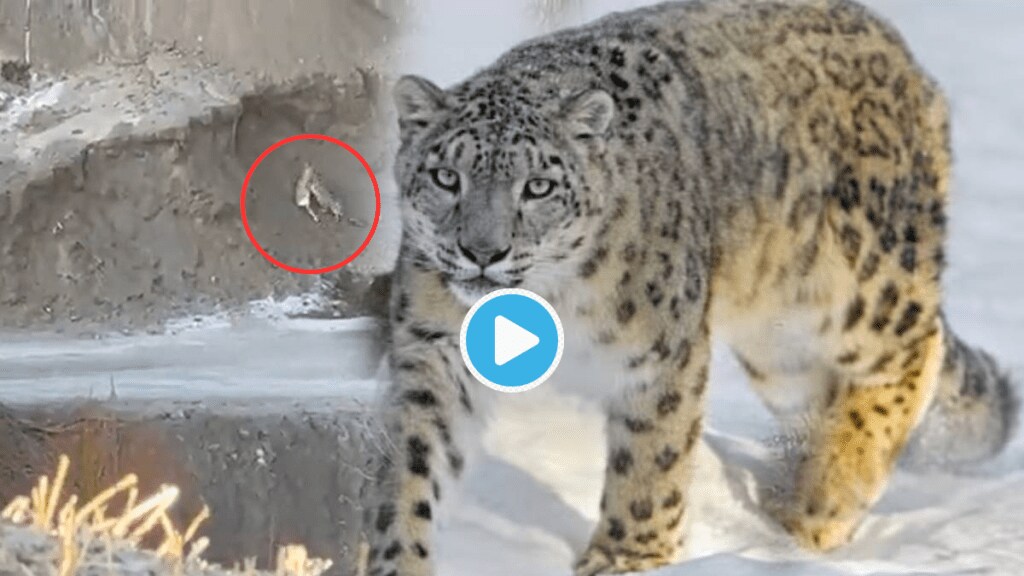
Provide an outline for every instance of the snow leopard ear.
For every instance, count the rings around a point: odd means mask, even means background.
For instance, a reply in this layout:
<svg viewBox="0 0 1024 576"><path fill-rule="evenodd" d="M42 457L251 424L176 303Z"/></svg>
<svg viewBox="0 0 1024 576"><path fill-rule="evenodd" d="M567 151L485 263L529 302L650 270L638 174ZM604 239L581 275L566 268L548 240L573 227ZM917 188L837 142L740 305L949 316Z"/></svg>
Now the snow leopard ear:
<svg viewBox="0 0 1024 576"><path fill-rule="evenodd" d="M424 78L416 76L408 75L400 78L394 87L393 92L394 101L397 108L399 121L402 132L413 131L424 128L440 115L445 109L445 95L443 90Z"/></svg>
<svg viewBox="0 0 1024 576"><path fill-rule="evenodd" d="M564 108L564 114L568 124L568 129L573 137L582 139L599 138L605 134L615 114L615 106L614 101L608 93L599 89L594 89L583 92L569 99Z"/></svg>

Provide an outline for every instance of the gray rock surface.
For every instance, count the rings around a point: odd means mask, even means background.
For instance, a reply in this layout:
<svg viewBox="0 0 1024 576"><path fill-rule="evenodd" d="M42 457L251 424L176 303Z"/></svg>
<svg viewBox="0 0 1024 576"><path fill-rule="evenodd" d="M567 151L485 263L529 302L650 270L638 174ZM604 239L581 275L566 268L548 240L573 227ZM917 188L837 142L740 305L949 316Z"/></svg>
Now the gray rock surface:
<svg viewBox="0 0 1024 576"><path fill-rule="evenodd" d="M26 86L0 80L0 302L0 327L74 331L149 327L171 317L228 309L255 299L328 289L334 293L337 314L380 313L380 282L370 294L371 279L389 268L398 227L386 211L370 249L342 271L322 276L296 274L274 267L251 245L242 224L240 193L248 169L266 148L281 139L301 133L320 133L345 141L363 155L381 181L390 170L385 130L390 123L380 104L396 19L381 2L313 0L297 7L267 0L258 2L194 0L173 4L97 0L83 5L36 0L32 4L32 81ZM292 143L269 156L252 175L246 201L252 233L267 252L286 264L305 269L321 269L347 258L364 240L374 219L374 194L365 170L348 152L320 141ZM347 208L345 220L314 223L289 198L306 160L313 163ZM25 6L21 1L0 5L0 56L19 59Z"/></svg>

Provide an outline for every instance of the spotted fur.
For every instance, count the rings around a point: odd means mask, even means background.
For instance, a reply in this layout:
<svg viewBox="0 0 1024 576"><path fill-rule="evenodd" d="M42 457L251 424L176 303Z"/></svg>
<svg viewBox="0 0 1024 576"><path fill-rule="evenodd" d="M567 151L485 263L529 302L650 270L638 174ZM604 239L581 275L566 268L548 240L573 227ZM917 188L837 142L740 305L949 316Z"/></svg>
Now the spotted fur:
<svg viewBox="0 0 1024 576"><path fill-rule="evenodd" d="M972 441L962 457L981 458L999 449L1013 421L1010 386L990 358L957 340L940 314L940 286L950 165L948 117L944 98L890 26L849 0L696 0L622 13L519 45L491 66L445 91L422 78L404 77L395 87L402 139L395 169L401 192L404 235L392 313L394 343L389 414L395 448L386 501L371 512L371 575L418 576L433 574L433 530L445 484L464 473L480 416L495 393L474 382L461 362L457 331L469 305L492 289L523 286L551 300L566 322L580 323L592 346L608 368L589 390L607 401L609 454L600 522L576 566L577 576L647 570L681 559L686 540L687 488L700 435L712 332L729 342L768 406L786 422L810 422L809 449L796 480L795 497L779 519L804 546L825 550L845 543L884 488L893 465L907 444L951 446L937 430L968 430ZM553 385L575 378L562 370Z"/></svg>

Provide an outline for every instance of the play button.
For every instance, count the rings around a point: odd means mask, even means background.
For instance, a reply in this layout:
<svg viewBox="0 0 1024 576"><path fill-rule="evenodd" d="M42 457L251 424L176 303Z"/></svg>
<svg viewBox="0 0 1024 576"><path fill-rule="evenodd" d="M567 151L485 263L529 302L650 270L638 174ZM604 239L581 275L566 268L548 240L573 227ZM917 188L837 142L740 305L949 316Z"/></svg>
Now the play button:
<svg viewBox="0 0 1024 576"><path fill-rule="evenodd" d="M538 345L541 339L503 316L499 315L495 319L495 332L494 361L497 366L502 366Z"/></svg>
<svg viewBox="0 0 1024 576"><path fill-rule="evenodd" d="M464 319L461 332L461 346L463 358L471 373L482 383L494 389L505 392L521 392L535 387L551 376L561 358L563 343L562 326L553 308L543 298L529 291L518 289L505 289L490 293L474 304Z"/></svg>

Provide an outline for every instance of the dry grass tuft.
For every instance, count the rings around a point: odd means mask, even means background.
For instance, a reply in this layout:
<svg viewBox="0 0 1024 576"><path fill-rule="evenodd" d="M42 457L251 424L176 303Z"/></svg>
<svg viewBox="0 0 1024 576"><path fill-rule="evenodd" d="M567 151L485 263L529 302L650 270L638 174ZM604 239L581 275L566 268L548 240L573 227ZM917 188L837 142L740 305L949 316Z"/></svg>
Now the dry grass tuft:
<svg viewBox="0 0 1024 576"><path fill-rule="evenodd" d="M305 547L300 545L287 545L279 548L276 563L276 576L303 576L321 574L331 567L330 560L310 558Z"/></svg>
<svg viewBox="0 0 1024 576"><path fill-rule="evenodd" d="M66 455L61 455L53 482L46 476L41 477L29 495L16 497L0 513L0 519L14 524L28 526L56 538L59 551L55 573L59 576L72 576L78 572L83 558L91 543L100 540L110 544L124 544L133 549L139 549L144 538L158 530L163 539L153 552L167 564L173 574L184 574L186 566L206 567L200 556L209 546L208 538L195 538L202 523L211 517L207 506L192 520L183 533L175 527L167 513L180 496L176 486L164 485L155 493L139 501L138 478L133 474L129 474L79 508L78 496L72 495L61 504L62 492L71 462ZM305 547L298 545L282 546L278 551L276 576L318 576L331 567L331 560L310 558ZM117 513L110 513L111 502L123 496L124 504ZM252 563L247 562L245 574L257 574Z"/></svg>

